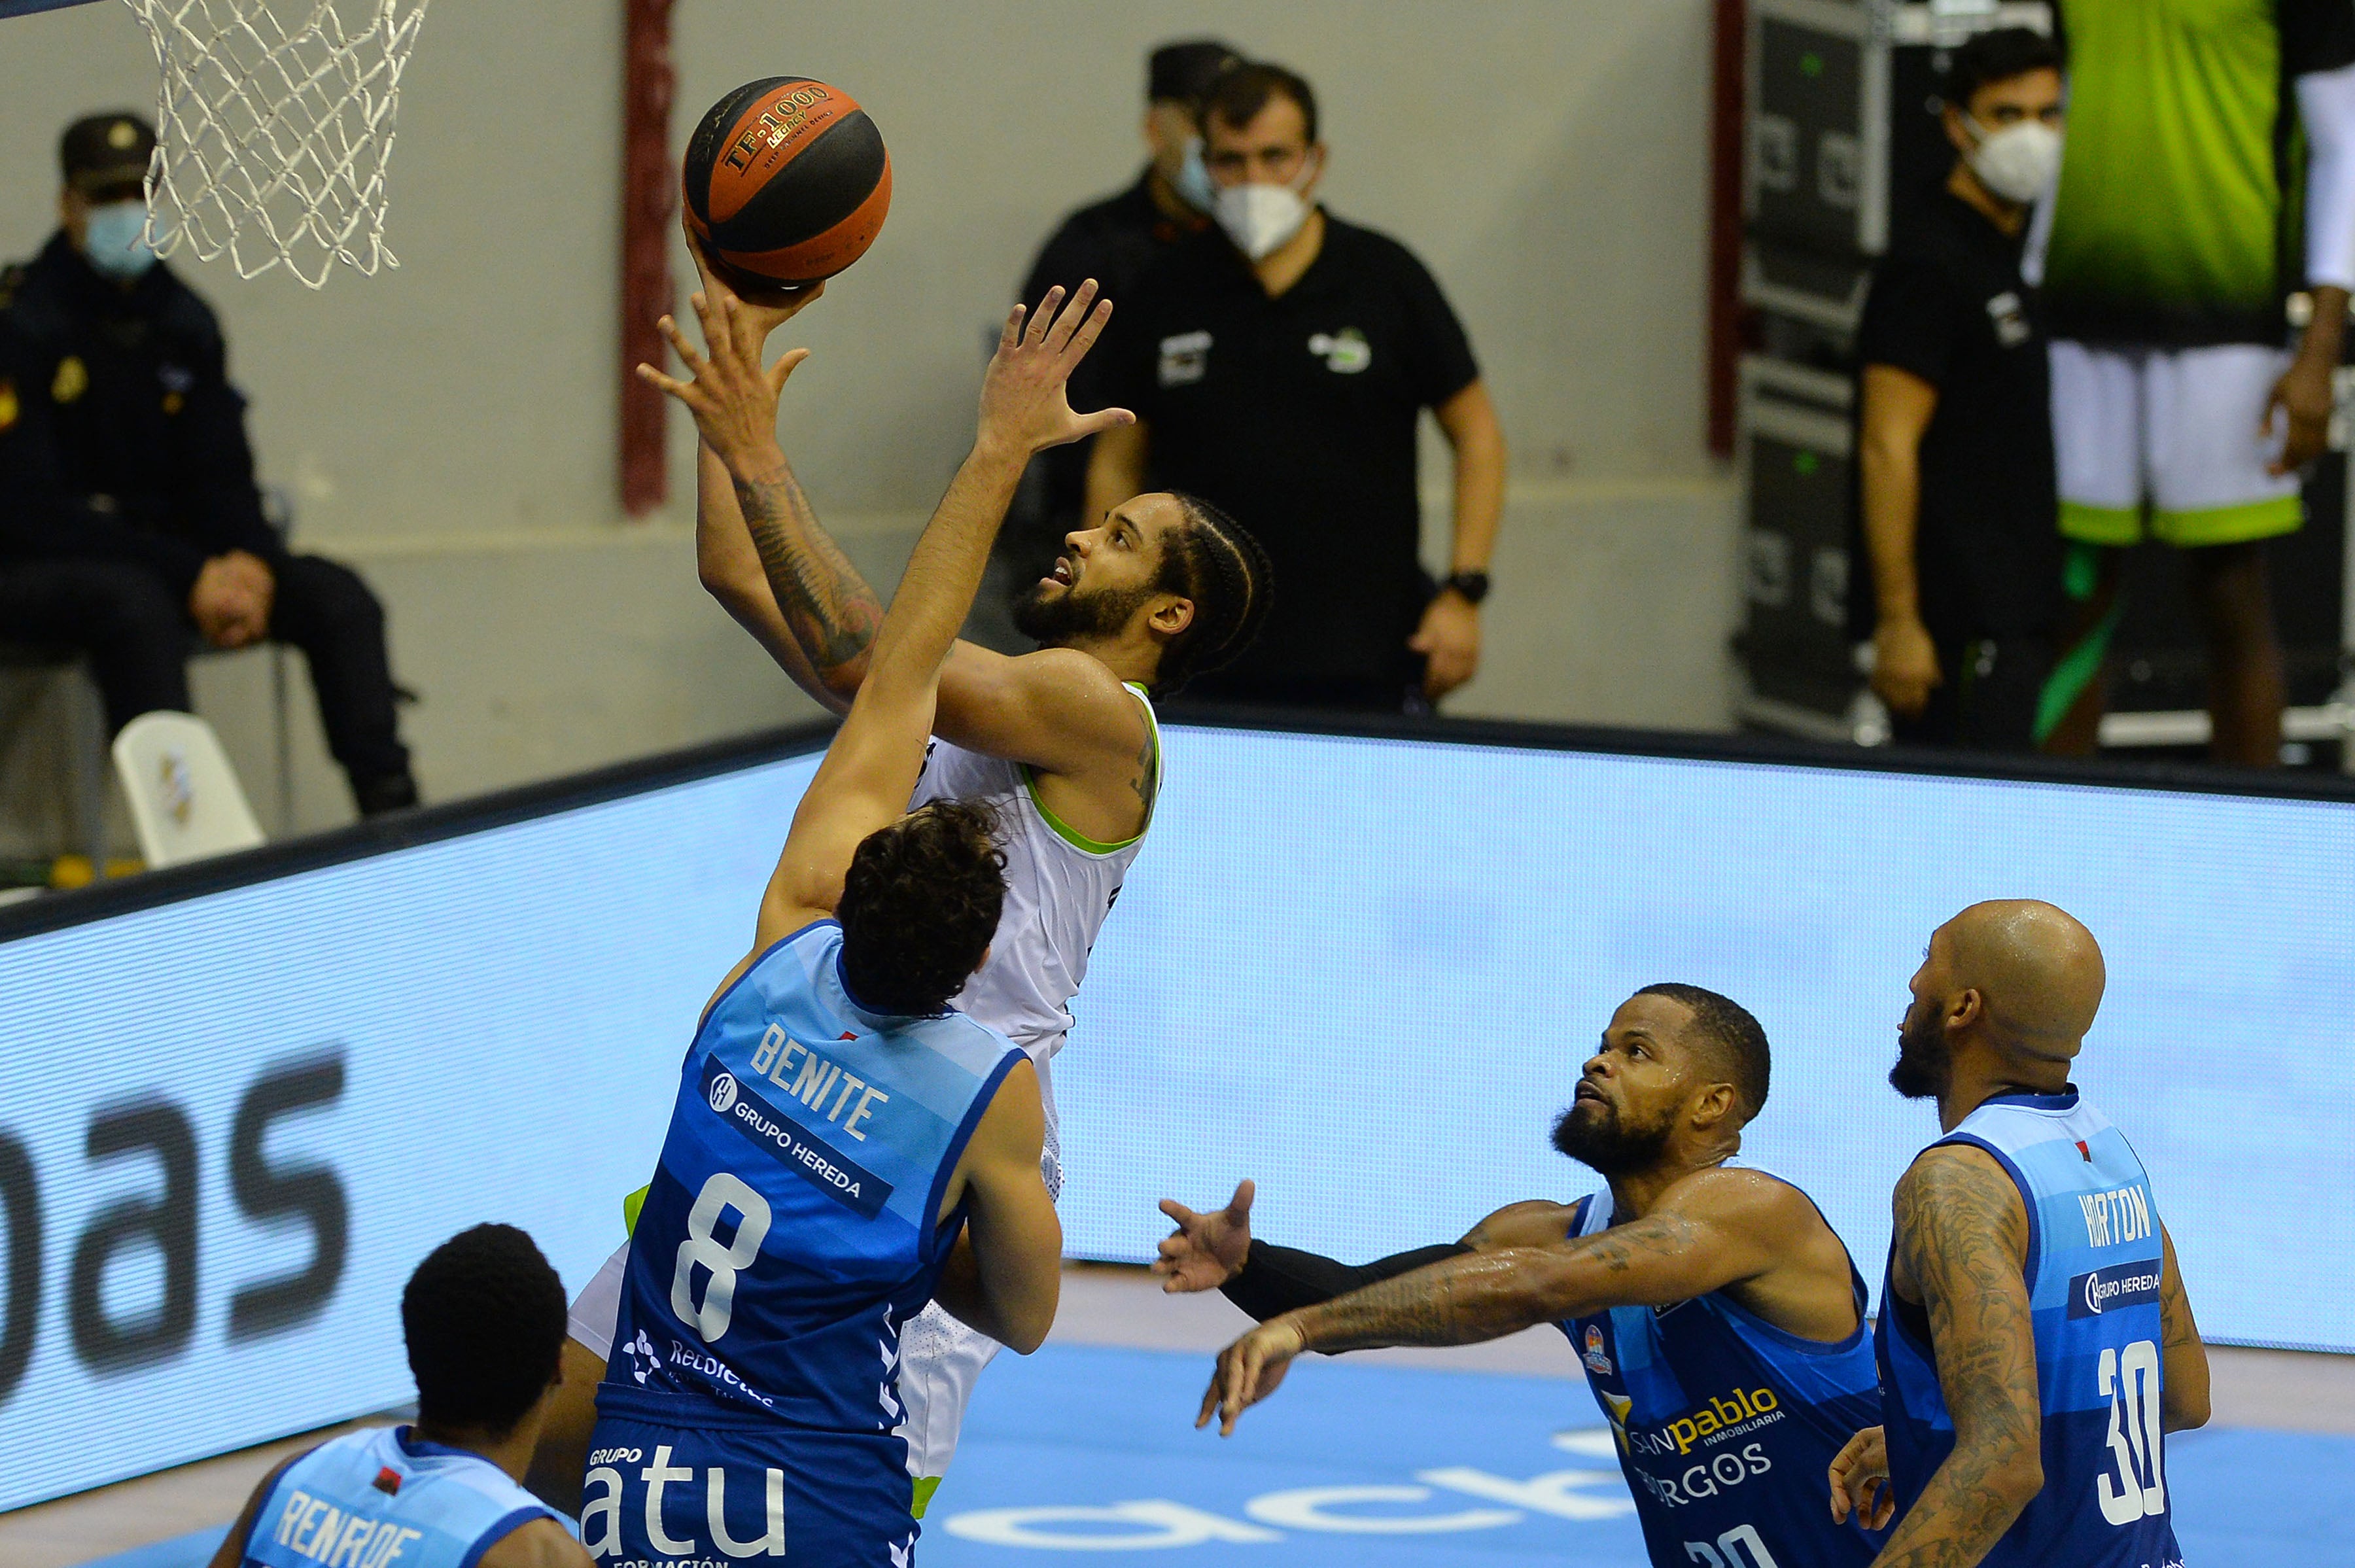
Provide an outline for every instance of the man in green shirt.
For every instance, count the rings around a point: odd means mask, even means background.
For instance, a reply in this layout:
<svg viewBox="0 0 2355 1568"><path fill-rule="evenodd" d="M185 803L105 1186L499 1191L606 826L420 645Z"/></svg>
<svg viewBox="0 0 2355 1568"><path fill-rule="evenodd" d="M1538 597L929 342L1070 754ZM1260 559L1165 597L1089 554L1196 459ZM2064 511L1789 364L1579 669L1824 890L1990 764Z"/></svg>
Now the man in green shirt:
<svg viewBox="0 0 2355 1568"><path fill-rule="evenodd" d="M2079 632L2047 691L2040 727L2052 751L2091 752L2099 730L2107 640L2116 620L2117 549L2148 535L2182 548L2209 647L2214 757L2255 765L2277 762L2284 691L2261 543L2301 526L2297 471L2323 452L2355 258L2355 0L2061 0L2071 64L2069 125L2041 282L2050 331L2061 530L2073 542L2068 587L2080 610ZM2301 288L2313 298L2312 321L2295 354L2286 346L2285 300Z"/></svg>

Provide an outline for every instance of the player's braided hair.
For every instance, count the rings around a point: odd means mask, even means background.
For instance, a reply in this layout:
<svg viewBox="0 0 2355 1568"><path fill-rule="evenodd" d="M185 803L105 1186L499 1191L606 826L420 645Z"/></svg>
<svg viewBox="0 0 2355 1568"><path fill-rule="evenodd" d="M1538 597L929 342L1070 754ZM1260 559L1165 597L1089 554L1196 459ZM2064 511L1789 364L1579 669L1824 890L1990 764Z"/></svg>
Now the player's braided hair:
<svg viewBox="0 0 2355 1568"><path fill-rule="evenodd" d="M567 1328L567 1299L561 1282L527 1233L508 1224L481 1224L462 1232L433 1250L413 1273L401 1296L400 1311L408 1358L418 1387L420 1421L428 1427L506 1435L555 1380Z"/></svg>
<svg viewBox="0 0 2355 1568"><path fill-rule="evenodd" d="M922 1017L942 1013L979 965L997 926L1003 907L1005 856L995 839L996 818L987 806L971 801L937 801L863 838L854 852L835 913L843 929L842 978L860 1006L895 1016Z"/></svg>
<svg viewBox="0 0 2355 1568"><path fill-rule="evenodd" d="M1194 605L1191 622L1164 645L1153 688L1156 698L1175 692L1194 676L1221 667L1239 656L1256 636L1273 597L1273 577L1268 556L1257 540L1220 509L1195 496L1172 493L1186 518L1185 527L1164 535L1156 590L1185 596Z"/></svg>

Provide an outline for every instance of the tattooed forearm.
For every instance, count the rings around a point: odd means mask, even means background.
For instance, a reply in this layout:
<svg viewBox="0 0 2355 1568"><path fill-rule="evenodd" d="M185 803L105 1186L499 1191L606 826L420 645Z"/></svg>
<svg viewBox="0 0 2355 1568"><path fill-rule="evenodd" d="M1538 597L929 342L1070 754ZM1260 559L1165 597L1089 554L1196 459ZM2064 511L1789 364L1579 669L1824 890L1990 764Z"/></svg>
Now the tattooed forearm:
<svg viewBox="0 0 2355 1568"><path fill-rule="evenodd" d="M1966 1568L1981 1561L2041 1488L2041 1404L2033 1329L2022 1269L2027 1240L2026 1211L2012 1181L1986 1157L1960 1149L1936 1151L1915 1164L1896 1189L1895 1246L1928 1311L1941 1387L1955 1428L1955 1446L1930 1479L1876 1562L1884 1568Z"/></svg>
<svg viewBox="0 0 2355 1568"><path fill-rule="evenodd" d="M1394 1345L1462 1345L1498 1338L1545 1319L1530 1316L1526 1287L1517 1277L1516 1253L1508 1252L1455 1259L1374 1285L1304 1311L1299 1316L1305 1349L1332 1351Z"/></svg>
<svg viewBox="0 0 2355 1568"><path fill-rule="evenodd" d="M2211 1378L2206 1351L2185 1291L2171 1238L2162 1224L2162 1276L2161 1297L2162 1338L2162 1425L2169 1433L2203 1426L2211 1417Z"/></svg>
<svg viewBox="0 0 2355 1568"><path fill-rule="evenodd" d="M1559 1246L1510 1248L1453 1258L1361 1289L1299 1314L1306 1349L1335 1351L1392 1345L1455 1345L1476 1343L1614 1305L1665 1305L1691 1296L1689 1264L1700 1247L1700 1229L1679 1215L1657 1215Z"/></svg>
<svg viewBox="0 0 2355 1568"><path fill-rule="evenodd" d="M820 525L790 468L782 466L753 478L730 475L736 497L772 591L791 632L819 674L832 683L862 660L873 641L884 613L878 597Z"/></svg>

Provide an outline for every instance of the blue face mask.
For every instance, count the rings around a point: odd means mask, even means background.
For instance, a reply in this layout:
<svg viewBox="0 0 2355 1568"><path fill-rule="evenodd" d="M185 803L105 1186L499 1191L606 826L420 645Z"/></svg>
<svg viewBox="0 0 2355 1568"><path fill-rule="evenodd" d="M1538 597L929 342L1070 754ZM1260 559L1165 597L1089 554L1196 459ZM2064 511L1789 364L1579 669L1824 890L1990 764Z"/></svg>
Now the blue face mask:
<svg viewBox="0 0 2355 1568"><path fill-rule="evenodd" d="M144 275L158 258L143 238L147 215L144 200L125 200L91 208L87 217L83 252L91 266L101 275L117 282L132 282Z"/></svg>
<svg viewBox="0 0 2355 1568"><path fill-rule="evenodd" d="M1206 215L1214 214L1218 206L1218 191L1203 160L1201 138L1190 138L1182 164L1173 183L1178 195L1190 206Z"/></svg>

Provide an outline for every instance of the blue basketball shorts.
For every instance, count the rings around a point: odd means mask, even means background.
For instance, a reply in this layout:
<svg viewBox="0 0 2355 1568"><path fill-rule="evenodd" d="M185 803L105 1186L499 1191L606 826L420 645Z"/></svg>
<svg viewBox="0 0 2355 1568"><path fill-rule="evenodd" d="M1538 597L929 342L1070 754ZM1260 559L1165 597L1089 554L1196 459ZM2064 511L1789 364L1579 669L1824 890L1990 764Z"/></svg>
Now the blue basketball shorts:
<svg viewBox="0 0 2355 1568"><path fill-rule="evenodd" d="M715 1420L709 1409L651 1415L602 1388L583 1489L581 1537L593 1559L613 1568L717 1568L717 1564L785 1561L845 1568L907 1568L920 1528L911 1514L911 1490L904 1442L890 1435L827 1433Z"/></svg>

